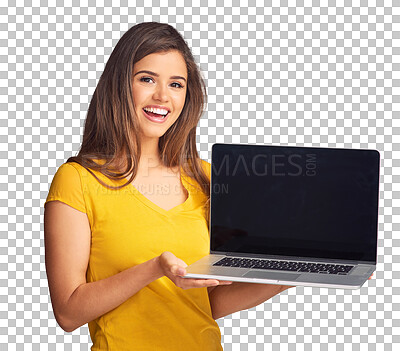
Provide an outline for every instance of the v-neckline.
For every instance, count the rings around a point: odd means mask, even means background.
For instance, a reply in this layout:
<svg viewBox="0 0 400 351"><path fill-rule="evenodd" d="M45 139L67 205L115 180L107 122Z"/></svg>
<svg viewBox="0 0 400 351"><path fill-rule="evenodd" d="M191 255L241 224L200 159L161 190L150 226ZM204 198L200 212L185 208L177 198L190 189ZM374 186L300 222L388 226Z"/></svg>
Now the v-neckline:
<svg viewBox="0 0 400 351"><path fill-rule="evenodd" d="M169 216L175 213L185 209L192 201L192 196L190 191L187 186L186 176L182 173L182 169L181 167L180 175L180 179L183 186L186 190L188 194L188 196L184 202L168 210L166 210L153 202L149 199L136 188L131 182L128 186L132 193L143 203L157 212L163 214L161 215Z"/></svg>

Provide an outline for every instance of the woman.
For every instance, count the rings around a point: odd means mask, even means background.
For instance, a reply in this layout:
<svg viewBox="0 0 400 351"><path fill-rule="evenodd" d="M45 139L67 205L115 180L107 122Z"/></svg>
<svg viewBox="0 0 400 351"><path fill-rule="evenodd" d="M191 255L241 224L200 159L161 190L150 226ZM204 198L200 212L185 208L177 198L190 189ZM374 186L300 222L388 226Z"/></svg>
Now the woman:
<svg viewBox="0 0 400 351"><path fill-rule="evenodd" d="M290 286L224 282L212 279L184 279L185 267L209 253L208 217L210 182L210 164L200 159L196 147L196 128L202 113L206 96L205 85L187 43L175 29L167 24L151 22L139 24L129 29L122 37L111 54L91 100L87 115L81 148L77 156L69 158L57 171L53 179L45 205L45 243L46 267L52 304L57 323L69 333L88 322L94 350L222 350L220 330L215 320L237 311L254 307Z"/></svg>

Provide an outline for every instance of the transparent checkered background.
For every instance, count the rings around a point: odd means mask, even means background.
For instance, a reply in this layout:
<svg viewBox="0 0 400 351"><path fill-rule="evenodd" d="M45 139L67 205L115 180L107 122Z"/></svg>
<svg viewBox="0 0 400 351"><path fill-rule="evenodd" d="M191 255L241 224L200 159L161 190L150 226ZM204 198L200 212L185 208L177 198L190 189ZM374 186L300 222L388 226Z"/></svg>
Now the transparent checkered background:
<svg viewBox="0 0 400 351"><path fill-rule="evenodd" d="M224 350L398 350L400 346L400 263L399 250L400 186L400 73L400 1L287 1L245 1L163 1L137 1L128 6L128 1L1 1L0 14L1 197L0 268L0 350L89 350L91 343L87 325L67 334L56 323L51 306L44 262L43 206L52 179L58 167L79 150L87 108L103 68L118 40L132 26L141 22L155 21L172 24L189 43L206 79L209 97L207 109L198 127L198 146L201 158L210 161L212 143L219 142L379 149L382 159L377 273L360 290L350 291L304 287L293 288L254 308L219 319Z"/></svg>

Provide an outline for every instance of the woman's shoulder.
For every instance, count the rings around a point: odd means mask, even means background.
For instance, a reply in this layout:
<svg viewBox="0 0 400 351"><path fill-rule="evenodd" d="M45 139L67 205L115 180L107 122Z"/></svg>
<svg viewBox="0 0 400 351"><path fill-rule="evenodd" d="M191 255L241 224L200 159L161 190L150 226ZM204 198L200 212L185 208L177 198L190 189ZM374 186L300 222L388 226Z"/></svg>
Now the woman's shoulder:
<svg viewBox="0 0 400 351"><path fill-rule="evenodd" d="M58 172L60 172L64 174L74 175L76 177L80 176L80 178L84 177L88 173L87 169L80 164L76 162L73 162L69 161L71 162L66 162L62 164L59 168Z"/></svg>
<svg viewBox="0 0 400 351"><path fill-rule="evenodd" d="M94 169L89 167L88 166L88 168L78 162L76 161L67 161L61 166L65 166L65 164L68 168L70 166L74 168L78 171L78 173L82 175L89 174L92 172L97 174L98 173L102 173L99 171ZM98 164L101 165L105 163L105 160L100 160L94 159L93 161ZM87 169L89 168L90 170L90 171Z"/></svg>
<svg viewBox="0 0 400 351"><path fill-rule="evenodd" d="M99 170L94 169L89 167L88 168L75 161L69 161L71 162L66 162L60 166L59 171L60 172L71 175L73 173L74 178L80 178L81 182L83 186L87 186L91 184L93 185L96 184L96 185L100 184L96 178L97 177L102 181L113 186L113 182ZM98 163L100 162L95 162Z"/></svg>
<svg viewBox="0 0 400 351"><path fill-rule="evenodd" d="M78 168L76 167L74 162L65 162L58 167L54 176L57 179L72 179L79 178L80 173Z"/></svg>
<svg viewBox="0 0 400 351"><path fill-rule="evenodd" d="M54 182L61 183L66 186L68 185L81 186L87 182L90 174L87 169L80 164L76 162L65 162L59 166L54 176Z"/></svg>

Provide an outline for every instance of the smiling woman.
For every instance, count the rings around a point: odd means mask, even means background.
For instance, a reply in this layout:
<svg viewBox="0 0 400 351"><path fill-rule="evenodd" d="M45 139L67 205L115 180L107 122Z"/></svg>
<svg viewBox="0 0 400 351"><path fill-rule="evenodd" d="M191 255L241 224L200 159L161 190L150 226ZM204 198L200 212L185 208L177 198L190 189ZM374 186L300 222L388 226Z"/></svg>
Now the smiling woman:
<svg viewBox="0 0 400 351"><path fill-rule="evenodd" d="M45 237L46 267L53 310L58 323L65 331L70 332L87 323L93 343L92 350L222 350L220 330L210 305L214 306L219 317L229 310L218 308L221 294L217 289L212 290L217 303L210 303L209 287L231 284L213 279L183 279L177 271L209 254L210 244L208 225L211 164L200 159L196 146L196 128L203 112L206 96L205 84L190 50L182 36L168 24L151 22L139 24L131 28L123 35L111 54L92 97L86 119L82 143L79 153L60 166L53 178L45 204Z"/></svg>
<svg viewBox="0 0 400 351"><path fill-rule="evenodd" d="M180 51L172 50L168 52L150 54L135 64L134 69L134 77L132 85L133 98L135 103L136 113L139 118L139 123L141 131L142 142L146 142L151 143L151 139L154 139L152 156L157 157L157 147L158 140L175 122L179 117L185 104L186 92L186 84L183 83L187 80L187 70L185 61ZM178 78L181 82L177 82ZM154 77L147 77L151 75Z"/></svg>

